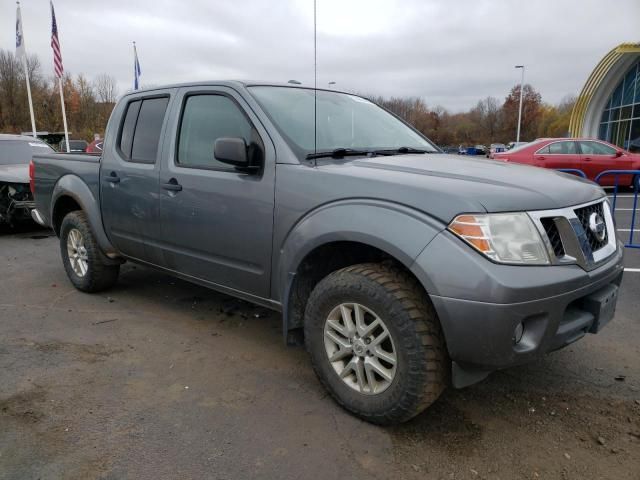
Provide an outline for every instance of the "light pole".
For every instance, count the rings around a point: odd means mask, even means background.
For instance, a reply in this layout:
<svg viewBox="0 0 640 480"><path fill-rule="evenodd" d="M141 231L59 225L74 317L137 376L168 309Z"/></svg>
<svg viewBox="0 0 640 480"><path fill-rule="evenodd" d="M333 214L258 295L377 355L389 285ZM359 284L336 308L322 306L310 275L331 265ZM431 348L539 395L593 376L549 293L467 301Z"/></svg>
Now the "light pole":
<svg viewBox="0 0 640 480"><path fill-rule="evenodd" d="M524 65L516 65L515 68L522 70L521 74L520 95L519 104L518 117L517 132L516 143L520 142L521 118L522 114L523 94L524 79L525 67Z"/></svg>
<svg viewBox="0 0 640 480"><path fill-rule="evenodd" d="M332 81L328 82L328 89L332 89L332 86L336 84L336 82L335 81Z"/></svg>

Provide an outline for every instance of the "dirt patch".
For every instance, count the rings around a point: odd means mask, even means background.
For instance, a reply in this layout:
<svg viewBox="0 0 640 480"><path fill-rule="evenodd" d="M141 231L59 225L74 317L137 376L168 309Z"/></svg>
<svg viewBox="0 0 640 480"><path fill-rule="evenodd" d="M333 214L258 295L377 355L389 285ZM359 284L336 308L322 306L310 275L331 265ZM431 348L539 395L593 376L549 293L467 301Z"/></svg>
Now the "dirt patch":
<svg viewBox="0 0 640 480"><path fill-rule="evenodd" d="M40 422L44 417L44 413L40 410L46 399L45 391L41 387L37 386L33 389L28 391L17 393L5 399L0 399L0 417L8 417L23 423L31 424Z"/></svg>
<svg viewBox="0 0 640 480"><path fill-rule="evenodd" d="M483 385L462 391L447 391L439 401L413 421L389 430L393 437L395 462L410 466L409 473L448 472L455 478L596 478L637 479L636 473L640 470L640 404L630 399L615 399L605 396L511 390Z"/></svg>
<svg viewBox="0 0 640 480"><path fill-rule="evenodd" d="M72 356L81 361L88 363L94 363L105 360L113 354L122 352L122 349L107 349L104 345L96 344L91 345L70 343L66 342L49 342L45 343L32 343L36 350L46 354L57 353L67 354Z"/></svg>

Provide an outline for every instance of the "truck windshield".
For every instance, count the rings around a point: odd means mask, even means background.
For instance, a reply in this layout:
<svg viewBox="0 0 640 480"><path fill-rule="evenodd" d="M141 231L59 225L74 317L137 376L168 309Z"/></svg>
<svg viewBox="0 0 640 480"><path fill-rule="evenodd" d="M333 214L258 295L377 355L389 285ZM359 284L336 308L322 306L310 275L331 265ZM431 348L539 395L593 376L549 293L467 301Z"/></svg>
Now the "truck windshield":
<svg viewBox="0 0 640 480"><path fill-rule="evenodd" d="M373 151L401 149L405 151L413 149L428 152L439 152L436 148L425 138L379 106L361 97L343 93L318 90L316 112L318 125L314 126L314 89L271 86L251 86L250 91L297 155L301 157L317 152L328 152L341 149ZM314 143L314 129L317 139Z"/></svg>

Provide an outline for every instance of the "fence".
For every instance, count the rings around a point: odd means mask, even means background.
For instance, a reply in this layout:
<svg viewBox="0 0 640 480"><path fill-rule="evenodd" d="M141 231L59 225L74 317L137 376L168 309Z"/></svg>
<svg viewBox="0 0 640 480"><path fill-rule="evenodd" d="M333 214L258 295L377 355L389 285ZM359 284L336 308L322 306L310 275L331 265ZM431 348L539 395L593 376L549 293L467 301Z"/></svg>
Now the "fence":
<svg viewBox="0 0 640 480"><path fill-rule="evenodd" d="M628 240L624 246L628 248L640 248L640 243L634 243L634 233L636 222L636 218L638 203L638 196L640 188L640 170L606 170L596 176L595 182L599 184L602 178L608 176L614 176L612 207L613 215L615 216L618 201L619 187L619 175L632 175L633 195L633 207L630 209L631 213L631 222ZM559 171L574 174L583 178L587 178L587 176L582 170L576 169L556 169Z"/></svg>
<svg viewBox="0 0 640 480"><path fill-rule="evenodd" d="M612 209L615 216L618 198L619 180L619 175L632 175L633 195L633 206L631 210L631 225L630 225L628 241L625 243L625 247L630 248L640 248L640 243L634 243L634 233L636 222L636 218L638 203L638 197L640 182L640 170L606 170L597 175L595 179L595 183L600 183L602 178L608 176L614 176L614 187L612 205Z"/></svg>

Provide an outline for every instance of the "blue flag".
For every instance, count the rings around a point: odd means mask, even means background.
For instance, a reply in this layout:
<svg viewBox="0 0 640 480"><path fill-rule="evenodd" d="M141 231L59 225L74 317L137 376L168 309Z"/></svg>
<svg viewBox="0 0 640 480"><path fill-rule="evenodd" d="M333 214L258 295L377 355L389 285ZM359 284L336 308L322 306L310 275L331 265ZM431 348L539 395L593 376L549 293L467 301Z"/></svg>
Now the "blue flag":
<svg viewBox="0 0 640 480"><path fill-rule="evenodd" d="M23 33L22 24L21 13L19 4L18 4L16 16L16 58L21 60L25 55L25 49Z"/></svg>
<svg viewBox="0 0 640 480"><path fill-rule="evenodd" d="M139 88L139 78L141 74L141 70L140 65L138 58L135 42L133 42L134 54L134 90L138 90Z"/></svg>

